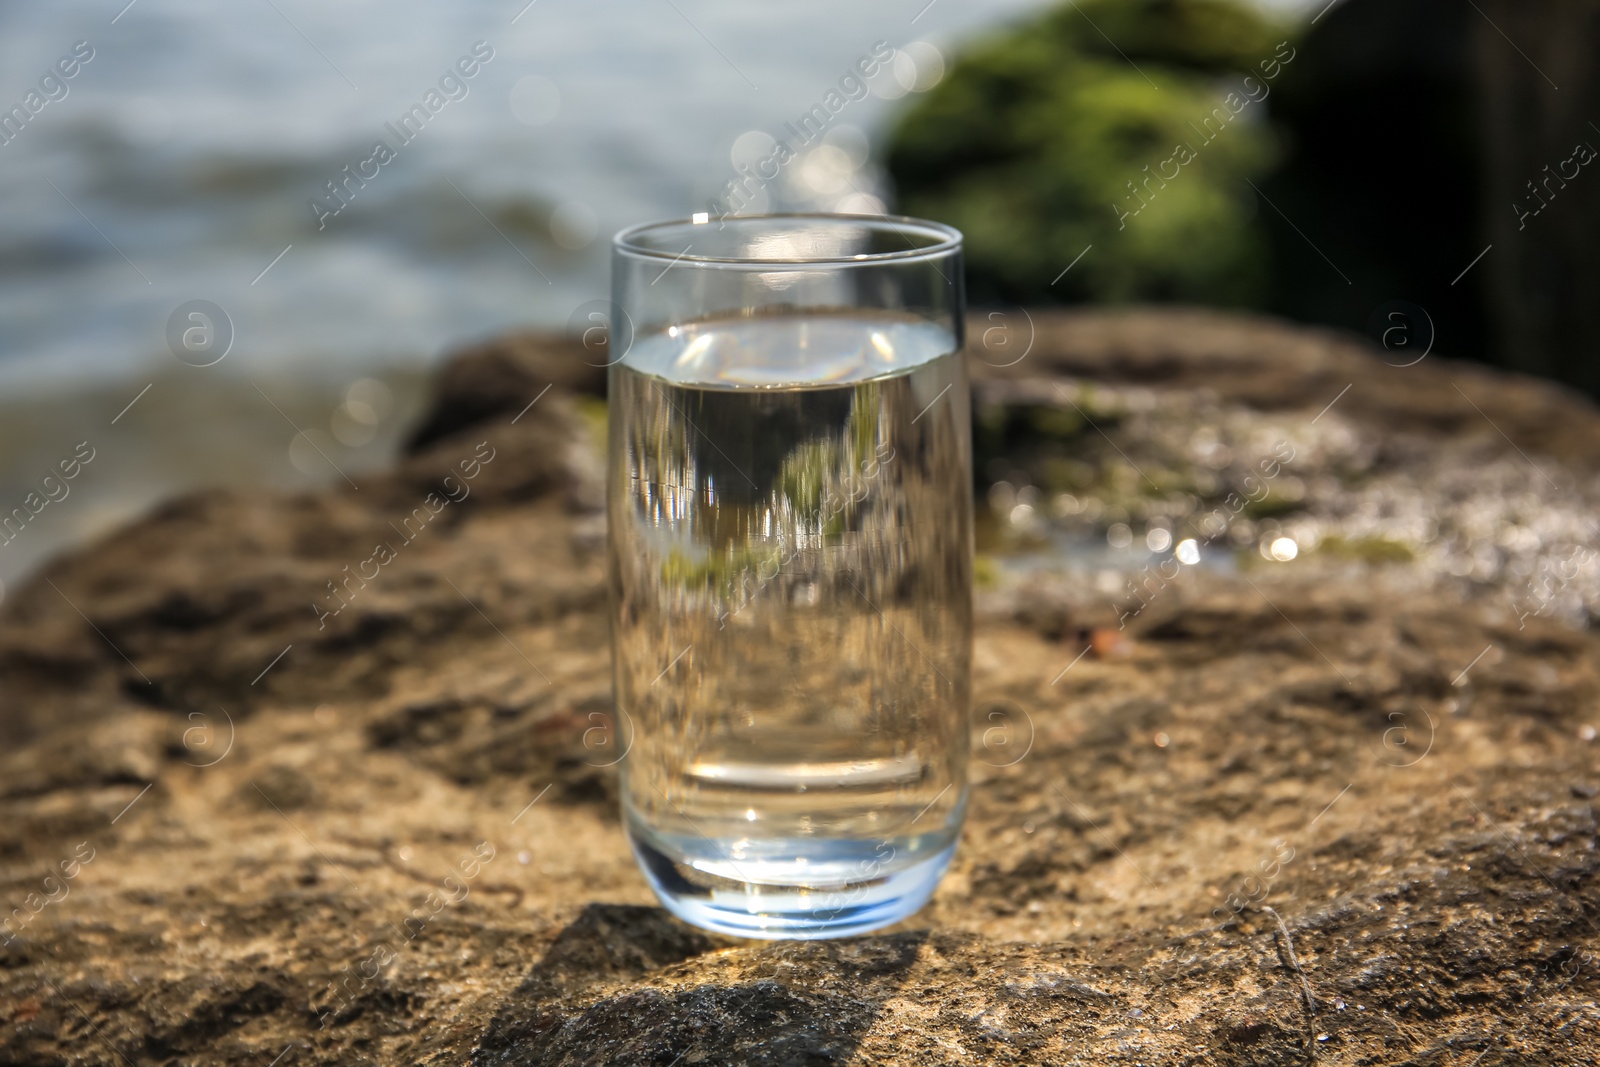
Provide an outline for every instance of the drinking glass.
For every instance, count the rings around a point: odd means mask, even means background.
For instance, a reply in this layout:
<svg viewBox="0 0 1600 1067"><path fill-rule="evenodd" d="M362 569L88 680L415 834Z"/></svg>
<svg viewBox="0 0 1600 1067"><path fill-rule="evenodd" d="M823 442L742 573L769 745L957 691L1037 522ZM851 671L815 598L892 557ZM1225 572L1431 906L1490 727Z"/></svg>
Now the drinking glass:
<svg viewBox="0 0 1600 1067"><path fill-rule="evenodd" d="M943 225L895 217L790 215L697 217L624 230L614 239L612 353L609 375L608 554L618 732L628 744L621 772L624 825L642 869L665 907L693 925L751 938L819 938L858 933L896 922L925 904L953 855L966 807L972 608L972 476L968 385L963 356L962 235Z"/></svg>

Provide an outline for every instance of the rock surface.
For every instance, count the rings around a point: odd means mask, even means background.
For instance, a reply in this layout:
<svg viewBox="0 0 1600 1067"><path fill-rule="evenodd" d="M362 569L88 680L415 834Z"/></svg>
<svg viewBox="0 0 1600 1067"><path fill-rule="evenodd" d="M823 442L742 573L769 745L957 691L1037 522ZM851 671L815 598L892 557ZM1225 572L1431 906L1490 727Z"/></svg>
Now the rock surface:
<svg viewBox="0 0 1600 1067"><path fill-rule="evenodd" d="M1146 309L973 322L971 343L991 500L976 655L972 810L955 866L926 910L890 932L834 943L743 943L701 934L656 907L628 852L616 815L602 568L600 389L581 349L534 337L483 346L448 366L413 448L389 473L309 494L214 493L182 499L45 569L0 611L0 1031L0 1062L11 1064L948 1064L1590 1064L1600 1043L1599 640L1591 623L1600 414L1548 386L1430 359L1399 369L1347 339L1257 319ZM1116 538L1191 537L1203 562L1161 570L1163 555L1101 554L1085 565L1043 547ZM1305 548L1291 563L1267 558L1280 536ZM1295 454L1270 476L1259 465L1286 441Z"/></svg>

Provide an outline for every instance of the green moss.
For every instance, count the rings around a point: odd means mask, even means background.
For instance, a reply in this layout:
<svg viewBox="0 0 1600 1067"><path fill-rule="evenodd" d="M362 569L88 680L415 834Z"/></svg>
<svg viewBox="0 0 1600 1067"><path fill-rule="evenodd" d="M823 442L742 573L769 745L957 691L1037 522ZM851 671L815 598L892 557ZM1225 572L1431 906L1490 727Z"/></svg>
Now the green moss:
<svg viewBox="0 0 1600 1067"><path fill-rule="evenodd" d="M1317 549L1317 553L1337 558L1357 559L1373 563L1410 563L1417 558L1413 548L1405 542L1383 537L1365 537L1349 539L1336 535L1323 538Z"/></svg>
<svg viewBox="0 0 1600 1067"><path fill-rule="evenodd" d="M681 588L703 584L710 575L711 568L708 563L693 561L677 550L672 550L662 565L662 579L664 586Z"/></svg>
<svg viewBox="0 0 1600 1067"><path fill-rule="evenodd" d="M991 588L999 584L1000 569L996 561L988 555L980 554L974 558L974 583L980 587Z"/></svg>
<svg viewBox="0 0 1600 1067"><path fill-rule="evenodd" d="M576 398L576 406L580 416L594 435L595 439L603 445L607 439L608 427L608 411L606 399L581 395Z"/></svg>
<svg viewBox="0 0 1600 1067"><path fill-rule="evenodd" d="M1246 502L1243 512L1248 518L1261 519L1277 517L1300 510L1303 505L1303 498L1291 497L1281 493L1269 491L1261 500Z"/></svg>
<svg viewBox="0 0 1600 1067"><path fill-rule="evenodd" d="M1096 486L1099 480L1097 469L1091 464L1078 460L1059 458L1051 458L1042 463L1042 483L1048 489L1055 492L1082 493Z"/></svg>
<svg viewBox="0 0 1600 1067"><path fill-rule="evenodd" d="M732 591L737 580L745 574L772 573L781 562L782 554L774 548L763 551L733 550L708 555L704 560L697 561L674 549L662 564L661 575L663 584L671 588L684 589L719 585L725 595Z"/></svg>
<svg viewBox="0 0 1600 1067"><path fill-rule="evenodd" d="M1033 430L1041 436L1062 439L1074 437L1085 428L1084 419L1076 410L1041 406L1030 409L1028 420Z"/></svg>
<svg viewBox="0 0 1600 1067"><path fill-rule="evenodd" d="M1264 101L1245 103L1234 116L1224 102L1251 74L1259 97L1263 70L1286 33L1251 7L1234 0L1081 0L970 49L954 63L946 79L905 114L891 138L887 161L905 212L946 221L964 231L968 282L975 299L1025 302L1171 300L1238 305L1257 302L1266 288L1266 241L1246 179L1261 177L1279 153ZM1066 278L1060 270L1090 244L1094 248ZM1182 144L1193 155L1189 162L1165 164ZM1204 121L1220 106L1223 120Z"/></svg>
<svg viewBox="0 0 1600 1067"><path fill-rule="evenodd" d="M839 467L839 446L830 440L814 440L800 444L785 457L776 481L777 490L798 510L805 513L812 513L820 508L825 478Z"/></svg>

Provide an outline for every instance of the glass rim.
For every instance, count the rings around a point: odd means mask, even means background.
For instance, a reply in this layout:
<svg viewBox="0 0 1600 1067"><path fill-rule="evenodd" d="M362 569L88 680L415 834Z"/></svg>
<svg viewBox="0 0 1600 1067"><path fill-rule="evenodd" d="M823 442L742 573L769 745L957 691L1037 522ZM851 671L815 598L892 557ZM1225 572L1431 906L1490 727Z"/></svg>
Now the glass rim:
<svg viewBox="0 0 1600 1067"><path fill-rule="evenodd" d="M612 239L613 252L646 259L765 270L802 269L818 266L867 266L884 263L903 263L939 258L960 250L964 241L961 232L945 224L904 215L858 215L818 212L797 212L726 216L719 221L740 223L780 220L864 227L884 233L917 234L935 239L931 244L886 252L802 258L762 259L743 256L690 255L687 251L677 253L640 244L638 239L648 233L678 231L689 232L712 223L704 212L685 218L665 219L633 225L617 232Z"/></svg>

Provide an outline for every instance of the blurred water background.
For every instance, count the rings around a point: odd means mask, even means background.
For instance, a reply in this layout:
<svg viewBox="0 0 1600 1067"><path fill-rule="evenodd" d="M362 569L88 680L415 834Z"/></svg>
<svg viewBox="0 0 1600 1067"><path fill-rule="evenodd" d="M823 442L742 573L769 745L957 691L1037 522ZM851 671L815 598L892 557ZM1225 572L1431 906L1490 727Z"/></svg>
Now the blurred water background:
<svg viewBox="0 0 1600 1067"><path fill-rule="evenodd" d="M0 591L47 555L187 487L320 483L384 463L420 402L424 370L448 347L519 326L562 327L581 304L606 294L608 236L625 224L697 211L827 93L881 40L900 52L753 207L868 211L895 204L880 163L881 133L910 100L938 83L953 48L1046 8L1045 0L919 0L871 5L828 0L802 5L751 5L722 0L376 2L113 0L104 3L0 4L0 111L19 105L81 40L94 53L0 150L0 510L9 513L84 441L96 458L0 552ZM169 348L168 321L182 304L209 300L225 312L234 337L226 358L205 369L180 363ZM372 154L382 139L397 155L350 193L348 207L320 220L310 202ZM433 89L448 98L409 144L388 129ZM440 84L480 41L493 52L472 77ZM1304 12L1306 3L1268 4L1279 12Z"/></svg>

